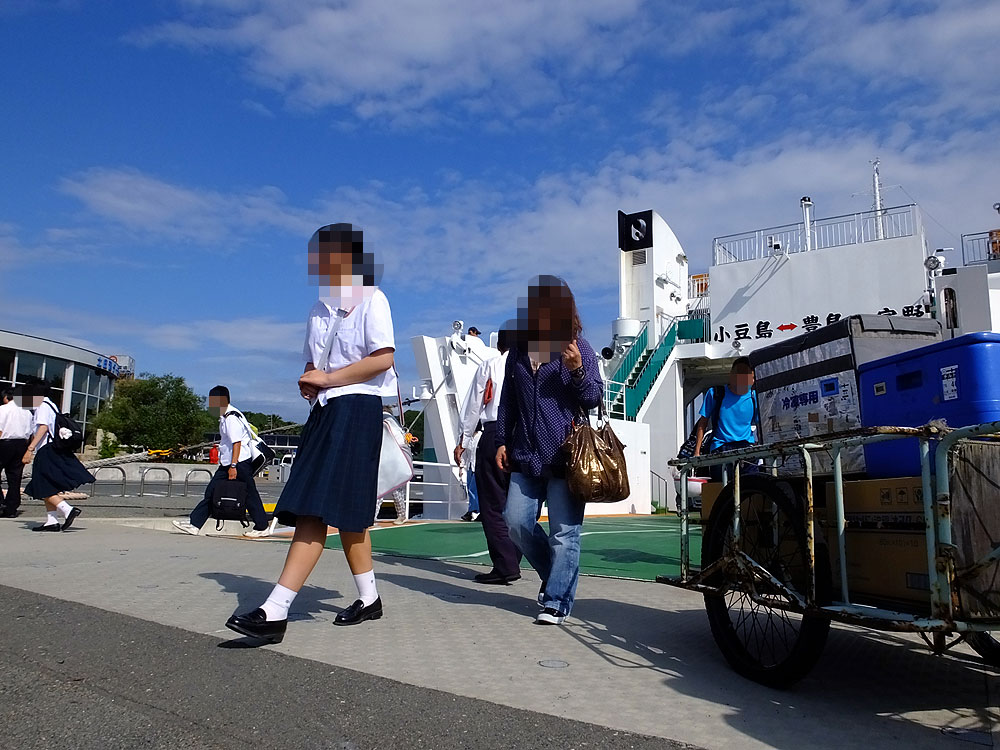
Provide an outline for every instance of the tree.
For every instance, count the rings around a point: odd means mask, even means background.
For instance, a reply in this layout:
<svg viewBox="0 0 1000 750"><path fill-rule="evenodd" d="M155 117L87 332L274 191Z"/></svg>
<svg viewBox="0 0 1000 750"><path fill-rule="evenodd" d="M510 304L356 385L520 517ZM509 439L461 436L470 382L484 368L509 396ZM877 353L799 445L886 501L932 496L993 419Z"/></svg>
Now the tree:
<svg viewBox="0 0 1000 750"><path fill-rule="evenodd" d="M286 420L275 414L267 414L249 411L244 411L243 414L247 419L259 432L278 428L295 424L295 423ZM282 434L297 434L299 430L288 430Z"/></svg>
<svg viewBox="0 0 1000 750"><path fill-rule="evenodd" d="M122 444L143 446L149 449L164 449L201 442L204 433L215 429L215 420L206 423L203 398L194 393L182 378L171 374L159 375L144 373L137 379L118 381L114 395L107 407L98 414L93 426L112 432Z"/></svg>

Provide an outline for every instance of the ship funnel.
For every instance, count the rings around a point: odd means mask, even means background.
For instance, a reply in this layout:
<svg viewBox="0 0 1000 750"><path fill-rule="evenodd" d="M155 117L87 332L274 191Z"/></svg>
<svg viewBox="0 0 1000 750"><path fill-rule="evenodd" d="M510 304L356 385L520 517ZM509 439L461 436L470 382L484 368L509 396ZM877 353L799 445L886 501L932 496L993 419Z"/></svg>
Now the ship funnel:
<svg viewBox="0 0 1000 750"><path fill-rule="evenodd" d="M800 199L800 203L803 215L803 222L805 241L805 251L810 251L812 248L812 215L813 202L809 196L805 196Z"/></svg>

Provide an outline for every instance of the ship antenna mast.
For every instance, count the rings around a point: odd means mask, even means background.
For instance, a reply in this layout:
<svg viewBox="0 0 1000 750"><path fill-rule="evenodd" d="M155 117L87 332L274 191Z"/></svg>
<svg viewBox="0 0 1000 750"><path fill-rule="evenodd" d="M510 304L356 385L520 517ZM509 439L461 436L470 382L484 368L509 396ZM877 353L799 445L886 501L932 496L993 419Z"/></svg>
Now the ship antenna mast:
<svg viewBox="0 0 1000 750"><path fill-rule="evenodd" d="M883 200L882 202L880 175L879 171L880 159L877 157L870 162L873 167L873 187L875 219L876 239L880 240L884 238L884 230L882 222L883 212Z"/></svg>

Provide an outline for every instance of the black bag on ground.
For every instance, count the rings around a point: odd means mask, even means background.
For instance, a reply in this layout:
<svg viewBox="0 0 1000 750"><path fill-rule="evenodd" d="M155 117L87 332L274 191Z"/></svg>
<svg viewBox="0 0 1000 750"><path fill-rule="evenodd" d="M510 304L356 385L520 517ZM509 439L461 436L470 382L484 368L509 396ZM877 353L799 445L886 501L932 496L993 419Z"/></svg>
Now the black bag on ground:
<svg viewBox="0 0 1000 750"><path fill-rule="evenodd" d="M81 426L69 416L60 412L52 403L45 402L55 413L54 431L51 436L53 447L57 452L73 454L83 445L83 434Z"/></svg>
<svg viewBox="0 0 1000 750"><path fill-rule="evenodd" d="M212 516L217 521L216 530L221 532L224 521L228 520L239 521L244 528L249 527L250 523L246 502L247 492L246 484L240 480L219 480L214 486L211 504Z"/></svg>
<svg viewBox="0 0 1000 750"><path fill-rule="evenodd" d="M701 448L700 455L707 455L713 433L717 427L722 404L725 394L725 386L716 386L712 388L713 402L713 410L709 429L705 431ZM680 448L677 459L693 458L697 441L697 429L695 428Z"/></svg>

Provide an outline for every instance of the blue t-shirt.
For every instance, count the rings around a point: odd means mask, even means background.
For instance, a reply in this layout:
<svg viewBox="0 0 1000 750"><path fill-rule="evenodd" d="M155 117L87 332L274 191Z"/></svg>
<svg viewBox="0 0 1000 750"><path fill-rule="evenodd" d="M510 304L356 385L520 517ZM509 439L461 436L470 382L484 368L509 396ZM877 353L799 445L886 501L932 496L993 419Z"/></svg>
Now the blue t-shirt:
<svg viewBox="0 0 1000 750"><path fill-rule="evenodd" d="M750 443L756 443L752 428L758 422L757 404L755 392L752 388L741 396L736 395L726 386L718 421L712 436L709 450L714 451L722 444L743 441ZM714 389L710 389L705 395L700 415L711 420L715 406Z"/></svg>

